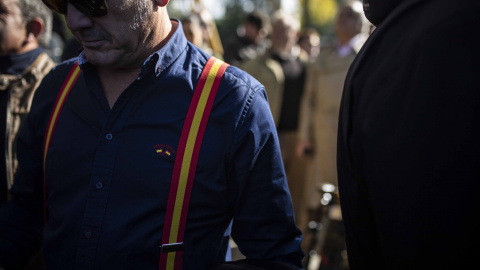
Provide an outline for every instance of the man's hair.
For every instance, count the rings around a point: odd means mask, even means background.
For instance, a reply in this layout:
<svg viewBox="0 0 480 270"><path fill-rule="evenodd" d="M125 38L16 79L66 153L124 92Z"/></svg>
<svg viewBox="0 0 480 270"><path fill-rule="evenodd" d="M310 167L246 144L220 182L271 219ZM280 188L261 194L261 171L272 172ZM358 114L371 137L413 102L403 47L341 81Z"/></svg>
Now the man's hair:
<svg viewBox="0 0 480 270"><path fill-rule="evenodd" d="M24 23L28 23L35 18L39 18L43 20L44 24L44 28L43 33L40 34L38 41L40 46L47 48L49 44L51 36L52 28L52 13L41 0L17 0L18 5L22 13Z"/></svg>
<svg viewBox="0 0 480 270"><path fill-rule="evenodd" d="M272 16L272 25L280 21L291 29L295 31L299 31L300 29L300 24L299 20L294 17L293 15L282 10L277 10Z"/></svg>
<svg viewBox="0 0 480 270"><path fill-rule="evenodd" d="M300 43L304 40L309 40L310 44L311 42L313 46L317 46L320 45L320 34L315 28L311 27L307 27L307 28L300 32L297 42Z"/></svg>
<svg viewBox="0 0 480 270"><path fill-rule="evenodd" d="M250 23L254 25L260 30L264 29L268 30L270 27L270 21L268 16L264 13L262 11L256 10L247 15L246 19L245 17L245 22Z"/></svg>

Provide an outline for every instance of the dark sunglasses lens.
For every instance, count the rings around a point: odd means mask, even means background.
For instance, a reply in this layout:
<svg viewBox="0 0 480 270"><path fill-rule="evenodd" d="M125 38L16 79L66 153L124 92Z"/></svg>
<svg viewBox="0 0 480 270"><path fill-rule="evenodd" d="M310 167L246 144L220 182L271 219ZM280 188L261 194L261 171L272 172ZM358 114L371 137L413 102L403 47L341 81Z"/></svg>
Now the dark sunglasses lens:
<svg viewBox="0 0 480 270"><path fill-rule="evenodd" d="M106 4L106 0L69 0L70 3L81 12L86 15L92 17L98 17L106 15L108 12L107 6Z"/></svg>
<svg viewBox="0 0 480 270"><path fill-rule="evenodd" d="M52 10L61 14L66 14L66 11L67 1L63 0L42 0L45 5Z"/></svg>

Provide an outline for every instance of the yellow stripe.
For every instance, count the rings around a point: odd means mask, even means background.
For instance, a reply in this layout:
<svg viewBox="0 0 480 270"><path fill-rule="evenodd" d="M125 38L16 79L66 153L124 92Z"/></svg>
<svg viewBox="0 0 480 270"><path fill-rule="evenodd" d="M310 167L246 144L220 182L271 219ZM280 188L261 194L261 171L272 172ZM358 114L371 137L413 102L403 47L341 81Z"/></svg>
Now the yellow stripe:
<svg viewBox="0 0 480 270"><path fill-rule="evenodd" d="M169 254L168 252L167 259L166 270L174 270L175 257L176 253L177 252L170 252Z"/></svg>
<svg viewBox="0 0 480 270"><path fill-rule="evenodd" d="M216 60L209 72L208 76L199 100L197 106L189 133L186 145L180 173L174 209L169 240L170 243L176 243L177 241L179 227L181 216L188 177L189 174L191 161L196 140L198 132L205 108L214 82L218 71L223 62L219 60ZM168 253L166 269L170 270L174 269L175 258L176 252Z"/></svg>
<svg viewBox="0 0 480 270"><path fill-rule="evenodd" d="M179 184L176 197L172 221L172 223L169 241L173 243L177 242L178 231L186 187L190 166L192 156L195 143L203 113L217 73L223 62L219 60L216 60L209 73L196 109L188 137L182 164Z"/></svg>
<svg viewBox="0 0 480 270"><path fill-rule="evenodd" d="M54 124L58 116L60 109L60 105L64 102L62 101L66 98L67 90L71 88L74 81L81 69L77 66L72 75L69 79L63 90L54 110L51 120L49 124L44 153L44 161L45 163L47 151L49 147L50 142L53 131Z"/></svg>

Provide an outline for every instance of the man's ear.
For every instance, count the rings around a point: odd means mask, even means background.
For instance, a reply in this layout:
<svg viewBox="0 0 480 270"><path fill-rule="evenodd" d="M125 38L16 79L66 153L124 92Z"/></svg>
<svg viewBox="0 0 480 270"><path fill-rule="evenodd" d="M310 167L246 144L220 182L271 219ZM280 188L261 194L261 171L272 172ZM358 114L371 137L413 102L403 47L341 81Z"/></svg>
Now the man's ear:
<svg viewBox="0 0 480 270"><path fill-rule="evenodd" d="M44 29L44 23L42 19L38 18L34 18L29 22L27 24L27 40L30 42L34 41L37 42Z"/></svg>
<svg viewBox="0 0 480 270"><path fill-rule="evenodd" d="M165 7L169 2L169 0L155 0L156 5L160 6L161 7Z"/></svg>

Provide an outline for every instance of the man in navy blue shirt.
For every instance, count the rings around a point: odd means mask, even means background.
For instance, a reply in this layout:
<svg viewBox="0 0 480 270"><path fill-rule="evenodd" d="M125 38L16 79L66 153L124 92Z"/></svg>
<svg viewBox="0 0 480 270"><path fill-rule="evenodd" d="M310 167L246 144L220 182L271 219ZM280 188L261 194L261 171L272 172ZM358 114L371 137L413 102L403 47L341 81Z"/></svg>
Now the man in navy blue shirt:
<svg viewBox="0 0 480 270"><path fill-rule="evenodd" d="M78 58L81 72L57 115L51 111L58 105L57 96L66 79L73 77L76 59L60 64L45 78L35 96L30 114L20 132L18 145L19 169L12 191L13 200L0 209L0 267L18 267L42 246L48 269L159 269L160 254L183 254L183 269L212 269L225 259L224 232L233 219L232 236L247 260L234 266L246 265L263 269L301 269L303 253L300 248L301 234L295 225L276 132L263 86L246 73L234 67L227 68L220 82L206 127L196 166L182 242L167 246L162 235L166 229L171 182L175 175L176 158L194 146L187 144L183 152L180 148L182 131L200 76L209 56L186 41L180 22L168 18L166 7L168 0L96 0L76 1L44 0L49 7L66 15L67 26L85 48ZM53 132L49 132L52 122L54 118Z"/></svg>

